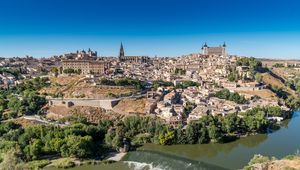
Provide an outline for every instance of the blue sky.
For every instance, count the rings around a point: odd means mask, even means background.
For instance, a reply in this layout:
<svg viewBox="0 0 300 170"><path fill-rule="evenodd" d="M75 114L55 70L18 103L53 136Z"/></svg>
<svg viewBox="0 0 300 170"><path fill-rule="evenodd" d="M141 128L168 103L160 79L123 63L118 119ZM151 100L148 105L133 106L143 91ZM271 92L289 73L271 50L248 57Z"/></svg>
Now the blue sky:
<svg viewBox="0 0 300 170"><path fill-rule="evenodd" d="M0 55L5 57L32 55L36 57L45 57L83 49L91 48L97 50L100 55L107 56L117 56L121 40L124 45L126 54L130 55L169 56L178 56L198 52L205 41L210 45L218 45L226 41L229 53L234 54L260 57L279 58L300 58L300 1L294 0L0 0Z"/></svg>

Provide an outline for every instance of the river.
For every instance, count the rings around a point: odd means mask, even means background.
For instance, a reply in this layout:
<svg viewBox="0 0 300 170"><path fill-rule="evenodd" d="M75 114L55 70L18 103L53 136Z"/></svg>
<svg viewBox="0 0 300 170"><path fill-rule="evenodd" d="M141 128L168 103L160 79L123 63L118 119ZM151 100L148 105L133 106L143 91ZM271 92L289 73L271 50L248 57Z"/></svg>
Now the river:
<svg viewBox="0 0 300 170"><path fill-rule="evenodd" d="M281 158L287 155L296 153L300 147L300 111L296 111L293 115L292 119L282 122L281 127L279 130L271 132L267 134L260 134L242 138L236 141L224 144L218 144L212 143L208 144L188 145L181 145L163 146L151 144L147 144L140 148L136 151L130 152L124 157L124 161L108 165L91 165L72 168L72 170L77 170L81 169L88 170L110 170L143 169L149 170L152 169L158 169L179 170L186 169L195 170L199 169L204 170L240 169L247 164L254 154L259 154ZM56 170L51 168L49 169Z"/></svg>

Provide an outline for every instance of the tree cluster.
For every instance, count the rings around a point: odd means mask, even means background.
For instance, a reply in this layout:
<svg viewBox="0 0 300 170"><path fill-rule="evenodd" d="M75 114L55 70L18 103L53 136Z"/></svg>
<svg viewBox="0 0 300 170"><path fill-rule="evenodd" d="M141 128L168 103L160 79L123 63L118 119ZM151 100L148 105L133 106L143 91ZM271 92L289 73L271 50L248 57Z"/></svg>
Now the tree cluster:
<svg viewBox="0 0 300 170"><path fill-rule="evenodd" d="M104 154L105 149L103 146L103 141L105 134L107 130L107 123L100 123L96 125L77 123L67 127L62 128L55 126L46 126L42 125L34 126L23 128L20 126L11 122L6 123L0 123L0 153L4 153L11 149L16 148L20 148L21 152L20 158L25 161L37 160L38 159L45 155L59 155L62 157L75 157L79 158L98 157Z"/></svg>
<svg viewBox="0 0 300 170"><path fill-rule="evenodd" d="M249 57L241 57L243 58L239 58L236 63L236 66L245 66L249 67L250 75L250 79L254 79L257 72L263 72L267 69L262 67L262 62L258 60L253 57L247 58ZM229 81L236 81L240 79L245 79L244 77L240 77L237 72L236 69L232 69L234 70L230 70L230 74L228 76Z"/></svg>
<svg viewBox="0 0 300 170"><path fill-rule="evenodd" d="M152 82L152 86L154 90L158 90L156 89L161 86L166 87L173 86L175 85L171 82L161 80L157 80Z"/></svg>
<svg viewBox="0 0 300 170"><path fill-rule="evenodd" d="M44 87L48 86L49 85L48 80L47 78L38 78L40 77L33 79L24 81L23 83L11 88L8 90L0 90L0 111L1 119L14 118L24 114L28 114L30 115L39 113L40 109L46 104L46 100L44 96L40 95L37 91ZM5 115L6 117L2 116L3 112L8 109L10 113Z"/></svg>
<svg viewBox="0 0 300 170"><path fill-rule="evenodd" d="M235 70L233 71L231 71L228 75L227 77L230 82L235 82L239 80L240 78L240 77L237 71Z"/></svg>
<svg viewBox="0 0 300 170"><path fill-rule="evenodd" d="M128 78L127 77L125 78L116 79L112 80L104 78L100 79L100 83L101 85L116 86L134 86L139 89L141 89L143 87L143 83L140 80Z"/></svg>
<svg viewBox="0 0 300 170"><path fill-rule="evenodd" d="M68 74L79 74L77 75L81 74L82 70L80 69L76 70L69 68L68 69L64 69L63 72L63 73Z"/></svg>
<svg viewBox="0 0 300 170"><path fill-rule="evenodd" d="M176 88L180 88L185 89L189 87L195 86L199 86L200 84L196 82L192 81L182 81L180 84L176 85Z"/></svg>
<svg viewBox="0 0 300 170"><path fill-rule="evenodd" d="M239 59L238 59L236 63L237 66L247 66L251 69L250 70L254 71L258 71L262 66L262 62L258 60L253 57L247 58L249 57L244 57Z"/></svg>
<svg viewBox="0 0 300 170"><path fill-rule="evenodd" d="M202 118L197 121L193 121L184 128L181 126L174 127L163 123L158 120L152 119L148 117L142 117L134 116L125 118L124 120L120 122L112 129L108 131L105 137L105 142L110 146L116 148L120 147L124 138L129 139L134 144L141 145L145 143L152 143L164 145L179 144L190 144L214 142L226 142L234 139L241 135L249 133L265 132L271 123L266 119L267 115L272 116L281 116L282 114L280 107L273 107L259 108L259 107L247 111L242 114L242 118L236 114L231 114L223 117L221 116L214 116L210 115Z"/></svg>
<svg viewBox="0 0 300 170"><path fill-rule="evenodd" d="M284 64L280 63L276 63L272 66L276 68L280 68L285 67Z"/></svg>
<svg viewBox="0 0 300 170"><path fill-rule="evenodd" d="M21 71L17 69L10 69L4 68L0 68L0 74L7 73L12 75L17 79L21 79Z"/></svg>
<svg viewBox="0 0 300 170"><path fill-rule="evenodd" d="M233 101L239 104L243 104L247 102L247 101L244 96L239 95L237 92L232 93L227 89L223 89L225 90L218 91L215 95L215 97L217 97L221 99L225 99L228 100Z"/></svg>
<svg viewBox="0 0 300 170"><path fill-rule="evenodd" d="M185 75L186 74L186 70L180 68L176 68L175 70L175 74L180 75Z"/></svg>
<svg viewBox="0 0 300 170"><path fill-rule="evenodd" d="M25 161L37 160L47 155L58 155L62 157L91 158L95 158L103 156L109 149L117 149L124 145L124 139L133 145L138 146L147 143L153 143L162 145L183 144L193 144L213 142L227 142L235 139L242 135L249 133L265 132L271 123L266 119L267 113L274 115L279 115L281 108L271 107L266 108L256 108L247 111L240 116L236 114L232 114L225 116L214 116L210 115L202 118L197 121L193 121L184 128L180 125L175 127L164 123L157 119L148 117L132 116L113 122L109 120L103 120L96 124L90 124L83 120L78 119L77 123L65 127L38 125L24 128L12 122L0 123L0 155L16 148L20 149L19 158Z"/></svg>

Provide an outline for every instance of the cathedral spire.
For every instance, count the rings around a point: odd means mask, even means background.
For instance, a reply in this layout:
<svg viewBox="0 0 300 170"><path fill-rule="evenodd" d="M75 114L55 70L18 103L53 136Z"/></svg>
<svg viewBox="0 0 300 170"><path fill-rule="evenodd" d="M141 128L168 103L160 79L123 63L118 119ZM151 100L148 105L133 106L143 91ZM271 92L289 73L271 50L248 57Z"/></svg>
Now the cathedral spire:
<svg viewBox="0 0 300 170"><path fill-rule="evenodd" d="M119 55L119 59L122 60L125 56L125 54L122 42L121 41L121 45Z"/></svg>

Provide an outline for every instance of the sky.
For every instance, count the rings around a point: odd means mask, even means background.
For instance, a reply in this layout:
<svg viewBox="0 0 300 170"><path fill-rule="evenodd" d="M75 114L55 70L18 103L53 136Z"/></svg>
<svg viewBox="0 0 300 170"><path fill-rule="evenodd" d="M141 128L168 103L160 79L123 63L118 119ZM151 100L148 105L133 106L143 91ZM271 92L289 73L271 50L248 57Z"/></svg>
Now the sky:
<svg viewBox="0 0 300 170"><path fill-rule="evenodd" d="M117 56L122 41L125 49L125 55L174 56L200 52L201 47L206 41L209 46L217 46L226 42L228 54L259 57L300 59L300 0L294 0L0 0L0 57L7 57L22 56L28 55L36 57L47 57L90 48L97 51L100 56Z"/></svg>

